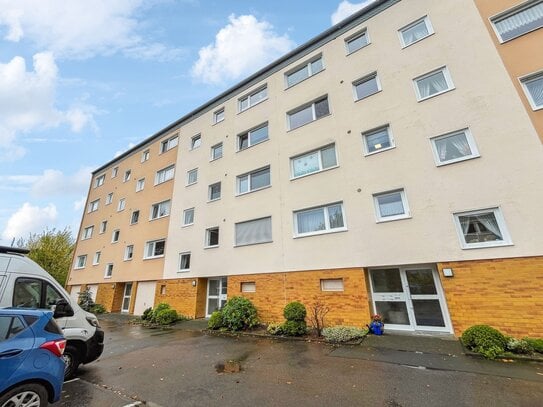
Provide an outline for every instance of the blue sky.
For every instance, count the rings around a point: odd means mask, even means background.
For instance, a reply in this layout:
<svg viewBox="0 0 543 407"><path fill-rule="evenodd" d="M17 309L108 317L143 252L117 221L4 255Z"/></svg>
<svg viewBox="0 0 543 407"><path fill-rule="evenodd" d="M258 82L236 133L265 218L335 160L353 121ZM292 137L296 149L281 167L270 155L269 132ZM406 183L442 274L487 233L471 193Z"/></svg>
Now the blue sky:
<svg viewBox="0 0 543 407"><path fill-rule="evenodd" d="M70 227L75 236L78 229L92 170L159 130L298 45L305 42L371 1L354 2L333 0L315 2L307 0L270 2L241 0L232 1L182 0L0 0L0 244L11 244L11 240L48 229Z"/></svg>

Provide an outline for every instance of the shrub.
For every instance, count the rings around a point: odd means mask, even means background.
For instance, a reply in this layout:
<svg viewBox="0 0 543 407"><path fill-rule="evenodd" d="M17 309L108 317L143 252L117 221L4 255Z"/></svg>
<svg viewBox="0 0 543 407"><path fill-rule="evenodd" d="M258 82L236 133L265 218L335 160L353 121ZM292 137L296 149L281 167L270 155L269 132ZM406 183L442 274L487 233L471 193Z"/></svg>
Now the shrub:
<svg viewBox="0 0 543 407"><path fill-rule="evenodd" d="M351 326L336 326L334 327L327 327L322 330L322 334L326 341L334 343L341 343L346 342L364 337L368 333L367 329L363 329Z"/></svg>
<svg viewBox="0 0 543 407"><path fill-rule="evenodd" d="M493 359L497 356L503 353L507 344L507 340L503 334L497 330L487 325L476 325L469 328L462 334L461 341L468 349L481 354L488 359Z"/></svg>
<svg viewBox="0 0 543 407"><path fill-rule="evenodd" d="M171 309L170 305L167 303L161 303L157 305L157 306L152 312L148 320L151 323L158 323L157 318L158 314L163 311L166 310Z"/></svg>
<svg viewBox="0 0 543 407"><path fill-rule="evenodd" d="M267 328L267 332L272 335L282 335L283 333L283 328L282 330L283 325L278 323L270 323Z"/></svg>
<svg viewBox="0 0 543 407"><path fill-rule="evenodd" d="M101 304L96 304L96 303L91 307L89 312L96 314L102 314L106 312L106 311L105 307Z"/></svg>
<svg viewBox="0 0 543 407"><path fill-rule="evenodd" d="M228 300L222 310L222 314L225 327L231 331L235 331L252 328L258 324L257 311L251 301L243 297L233 297Z"/></svg>
<svg viewBox="0 0 543 407"><path fill-rule="evenodd" d="M508 338L506 346L506 349L511 352L519 354L528 354L533 353L534 349L533 348L529 342L523 339Z"/></svg>
<svg viewBox="0 0 543 407"><path fill-rule="evenodd" d="M151 319L153 312L153 311L152 307L148 307L150 308L145 309L141 317L142 320L147 321Z"/></svg>
<svg viewBox="0 0 543 407"><path fill-rule="evenodd" d="M282 324L281 327L282 334L289 336L302 336L307 334L307 327L305 321L288 320Z"/></svg>
<svg viewBox="0 0 543 407"><path fill-rule="evenodd" d="M178 317L176 310L167 308L168 309L162 309L159 311L155 313L155 322L160 325L168 325L173 323L177 321Z"/></svg>
<svg viewBox="0 0 543 407"><path fill-rule="evenodd" d="M285 306L283 314L287 321L298 321L300 322L305 320L307 314L305 306L301 303L296 301L290 303Z"/></svg>
<svg viewBox="0 0 543 407"><path fill-rule="evenodd" d="M542 353L543 353L543 339L529 338L524 338L525 341L528 342L535 352Z"/></svg>
<svg viewBox="0 0 543 407"><path fill-rule="evenodd" d="M84 311L91 312L91 309L95 304L92 298L92 295L89 288L87 286L84 290L78 293L78 304Z"/></svg>
<svg viewBox="0 0 543 407"><path fill-rule="evenodd" d="M208 322L208 328L211 329L215 330L224 327L224 321L223 316L221 311L214 311L211 315Z"/></svg>

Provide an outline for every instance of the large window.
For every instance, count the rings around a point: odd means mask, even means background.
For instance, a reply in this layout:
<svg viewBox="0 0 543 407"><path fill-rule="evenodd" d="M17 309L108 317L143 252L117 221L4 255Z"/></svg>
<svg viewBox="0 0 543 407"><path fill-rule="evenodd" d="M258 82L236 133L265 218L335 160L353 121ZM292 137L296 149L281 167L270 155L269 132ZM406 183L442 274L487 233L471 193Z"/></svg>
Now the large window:
<svg viewBox="0 0 543 407"><path fill-rule="evenodd" d="M291 165L291 173L293 178L301 177L307 175L325 170L325 169L332 168L337 166L337 159L336 155L335 144L334 144L294 157L290 159Z"/></svg>
<svg viewBox="0 0 543 407"><path fill-rule="evenodd" d="M235 226L235 245L239 246L262 243L271 242L272 240L272 236L271 217L266 217L264 218L236 223Z"/></svg>
<svg viewBox="0 0 543 407"><path fill-rule="evenodd" d="M187 186L192 185L196 183L198 179L198 168L190 170L187 173Z"/></svg>
<svg viewBox="0 0 543 407"><path fill-rule="evenodd" d="M542 71L526 76L520 79L522 85L527 96L531 106L533 110L543 109L543 71Z"/></svg>
<svg viewBox="0 0 543 407"><path fill-rule="evenodd" d="M172 165L158 171L157 172L155 176L155 185L157 185L170 180L174 178L175 170L175 165Z"/></svg>
<svg viewBox="0 0 543 407"><path fill-rule="evenodd" d="M269 135L268 134L268 123L265 123L257 127L248 131L238 135L237 140L238 138L238 150L243 150L254 145L264 141L268 140Z"/></svg>
<svg viewBox="0 0 543 407"><path fill-rule="evenodd" d="M337 231L346 230L344 217L343 202L302 210L294 212L294 228L295 236L303 236L326 233Z"/></svg>
<svg viewBox="0 0 543 407"><path fill-rule="evenodd" d="M394 141L389 127L387 124L386 126L380 127L376 129L370 130L362 133L364 147L365 149L365 154L368 155L387 150L395 147Z"/></svg>
<svg viewBox="0 0 543 407"><path fill-rule="evenodd" d="M270 185L270 167L266 167L261 169L253 171L249 173L241 175L237 177L237 193L242 194L258 190L266 187Z"/></svg>
<svg viewBox="0 0 543 407"><path fill-rule="evenodd" d="M207 248L214 247L218 247L219 245L219 227L214 227L206 229L205 244Z"/></svg>
<svg viewBox="0 0 543 407"><path fill-rule="evenodd" d="M87 255L79 255L81 256L77 256L76 262L75 269L81 269L85 267L87 259Z"/></svg>
<svg viewBox="0 0 543 407"><path fill-rule="evenodd" d="M94 226L90 226L84 228L81 240L90 239L92 236L94 228Z"/></svg>
<svg viewBox="0 0 543 407"><path fill-rule="evenodd" d="M290 71L285 74L286 84L288 88L316 74L324 69L322 55L318 56Z"/></svg>
<svg viewBox="0 0 543 407"><path fill-rule="evenodd" d="M243 97L238 100L238 108L239 112L246 110L255 105L267 99L268 95L267 86L265 86L248 95Z"/></svg>
<svg viewBox="0 0 543 407"><path fill-rule="evenodd" d="M379 222L396 220L410 217L405 190L399 190L376 194L373 196L376 210L376 217Z"/></svg>
<svg viewBox="0 0 543 407"><path fill-rule="evenodd" d="M164 256L165 243L165 239L162 239L158 240L146 242L144 255L144 259L147 259L160 257Z"/></svg>
<svg viewBox="0 0 543 407"><path fill-rule="evenodd" d="M179 140L178 134L167 139L162 141L160 147L160 153L164 153L174 148L178 145L178 138Z"/></svg>
<svg viewBox="0 0 543 407"><path fill-rule="evenodd" d="M327 95L311 103L295 109L287 113L289 129L292 130L330 114L329 104Z"/></svg>
<svg viewBox="0 0 543 407"><path fill-rule="evenodd" d="M345 43L348 54L352 53L364 47L370 43L368 34L366 29L363 30L345 39Z"/></svg>
<svg viewBox="0 0 543 407"><path fill-rule="evenodd" d="M151 209L150 220L152 220L168 216L170 213L170 208L171 204L170 200L167 200L162 202L158 203L152 205Z"/></svg>
<svg viewBox="0 0 543 407"><path fill-rule="evenodd" d="M183 224L181 225L185 226L192 225L194 222L195 209L194 208L190 208L183 211Z"/></svg>
<svg viewBox="0 0 543 407"><path fill-rule="evenodd" d="M213 184L208 187L208 200L211 201L217 200L221 198L221 184L222 183L218 182Z"/></svg>
<svg viewBox="0 0 543 407"><path fill-rule="evenodd" d="M433 96L444 93L455 88L454 87L451 77L447 68L443 67L414 79L416 93L418 101L424 100Z"/></svg>
<svg viewBox="0 0 543 407"><path fill-rule="evenodd" d="M353 85L355 100L360 100L372 95L380 91L381 89L381 85L376 72L374 72L354 82L353 81Z"/></svg>
<svg viewBox="0 0 543 407"><path fill-rule="evenodd" d="M543 27L543 0L530 0L512 9L491 18L493 24L496 32L501 42L507 41Z"/></svg>
<svg viewBox="0 0 543 407"><path fill-rule="evenodd" d="M481 248L493 246L500 246L512 244L511 239L508 233L503 216L499 208L491 208L481 210L457 213L454 214L455 223L460 240L462 248L466 249L473 248Z"/></svg>
<svg viewBox="0 0 543 407"><path fill-rule="evenodd" d="M428 16L422 18L415 21L400 29L399 32L400 40L402 47L406 47L423 39L430 35L434 32Z"/></svg>
<svg viewBox="0 0 543 407"><path fill-rule="evenodd" d="M431 139L432 147L436 163L438 166L457 162L479 157L477 147L469 129L466 129L439 136Z"/></svg>

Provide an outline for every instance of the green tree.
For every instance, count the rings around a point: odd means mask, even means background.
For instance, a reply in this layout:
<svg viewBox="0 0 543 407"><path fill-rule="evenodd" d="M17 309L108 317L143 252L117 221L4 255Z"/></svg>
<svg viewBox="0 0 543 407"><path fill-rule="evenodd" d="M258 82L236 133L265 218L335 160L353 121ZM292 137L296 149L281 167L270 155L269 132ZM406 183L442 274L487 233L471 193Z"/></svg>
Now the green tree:
<svg viewBox="0 0 543 407"><path fill-rule="evenodd" d="M25 247L30 250L28 256L54 277L64 287L71 263L74 247L74 242L71 232L68 227L63 230L49 229L44 230L41 234L34 233L29 235L28 239L19 239L17 243L17 247Z"/></svg>

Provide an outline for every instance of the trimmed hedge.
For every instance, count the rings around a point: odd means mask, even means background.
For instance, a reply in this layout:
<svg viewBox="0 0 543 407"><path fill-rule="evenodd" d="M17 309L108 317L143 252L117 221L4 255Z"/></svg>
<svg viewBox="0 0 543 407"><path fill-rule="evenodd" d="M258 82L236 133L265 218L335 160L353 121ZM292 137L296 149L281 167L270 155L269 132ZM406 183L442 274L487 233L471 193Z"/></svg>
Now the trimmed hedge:
<svg viewBox="0 0 543 407"><path fill-rule="evenodd" d="M307 313L305 306L301 303L296 301L295 302L291 302L285 306L283 313L284 316L287 321L305 321Z"/></svg>
<svg viewBox="0 0 543 407"><path fill-rule="evenodd" d="M211 329L215 330L224 327L224 321L223 317L222 312L218 310L219 311L214 311L211 315L208 322L208 328Z"/></svg>
<svg viewBox="0 0 543 407"><path fill-rule="evenodd" d="M488 359L494 359L499 355L504 353L507 345L507 338L499 331L487 325L476 325L469 328L462 334L461 341L468 349L481 354Z"/></svg>
<svg viewBox="0 0 543 407"><path fill-rule="evenodd" d="M228 330L235 331L243 330L252 328L258 325L259 321L257 317L257 310L249 299L242 297L232 297L227 302L221 311L224 323L224 325Z"/></svg>
<svg viewBox="0 0 543 407"><path fill-rule="evenodd" d="M333 343L341 343L348 342L352 340L363 338L368 332L367 329L363 329L351 326L337 326L333 327L328 327L323 329L322 334L326 341Z"/></svg>

